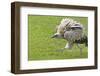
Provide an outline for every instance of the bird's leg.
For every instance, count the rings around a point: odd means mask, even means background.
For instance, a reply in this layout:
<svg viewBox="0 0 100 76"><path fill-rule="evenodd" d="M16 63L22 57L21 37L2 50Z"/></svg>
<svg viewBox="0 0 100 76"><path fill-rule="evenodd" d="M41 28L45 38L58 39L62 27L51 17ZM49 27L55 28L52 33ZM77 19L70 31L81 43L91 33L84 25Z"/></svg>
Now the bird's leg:
<svg viewBox="0 0 100 76"><path fill-rule="evenodd" d="M65 48L69 48L69 43L67 43L65 47Z"/></svg>
<svg viewBox="0 0 100 76"><path fill-rule="evenodd" d="M82 49L78 43L77 46L80 50L80 54L82 57Z"/></svg>
<svg viewBox="0 0 100 76"><path fill-rule="evenodd" d="M72 43L68 42L65 47L65 49L68 48L66 49L71 49L72 47Z"/></svg>

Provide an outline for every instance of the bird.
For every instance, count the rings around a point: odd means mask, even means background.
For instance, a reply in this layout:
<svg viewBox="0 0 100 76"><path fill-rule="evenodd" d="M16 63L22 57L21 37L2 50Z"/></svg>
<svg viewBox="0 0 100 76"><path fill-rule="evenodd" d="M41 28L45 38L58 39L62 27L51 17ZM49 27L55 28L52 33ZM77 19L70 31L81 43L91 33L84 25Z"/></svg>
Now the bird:
<svg viewBox="0 0 100 76"><path fill-rule="evenodd" d="M66 18L62 19L60 23L56 28L56 33L51 37L54 38L58 38L67 40L67 43L65 47L63 48L67 49L65 48L70 49L73 47L73 44L77 44L77 46L80 50L81 55L82 53L82 47L81 49L80 44L85 44L86 48L88 45L88 38L86 34L85 34L83 29L84 29L83 25L80 23L70 18Z"/></svg>

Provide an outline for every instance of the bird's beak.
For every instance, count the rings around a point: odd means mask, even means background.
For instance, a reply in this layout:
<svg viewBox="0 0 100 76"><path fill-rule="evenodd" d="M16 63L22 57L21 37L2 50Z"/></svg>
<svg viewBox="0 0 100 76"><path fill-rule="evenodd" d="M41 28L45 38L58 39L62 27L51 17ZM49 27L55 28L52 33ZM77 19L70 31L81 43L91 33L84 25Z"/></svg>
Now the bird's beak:
<svg viewBox="0 0 100 76"><path fill-rule="evenodd" d="M57 37L57 33L56 35L54 35L50 38L54 38Z"/></svg>

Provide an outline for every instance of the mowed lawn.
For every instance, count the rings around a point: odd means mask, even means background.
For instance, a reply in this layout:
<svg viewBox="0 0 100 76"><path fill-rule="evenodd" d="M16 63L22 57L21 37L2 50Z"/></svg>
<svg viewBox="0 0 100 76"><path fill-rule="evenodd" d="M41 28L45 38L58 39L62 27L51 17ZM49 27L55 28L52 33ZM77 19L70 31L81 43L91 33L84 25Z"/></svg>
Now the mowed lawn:
<svg viewBox="0 0 100 76"><path fill-rule="evenodd" d="M63 59L72 59L87 58L88 56L88 48L83 45L81 45L83 48L83 52L82 56L80 56L80 52L79 47L78 49L76 45L74 45L74 46L71 50L67 49L66 49L63 51L60 49L64 48L67 42L66 40L62 39L55 39L50 37L55 33L55 29L58 24L59 24L62 19L68 17L66 16L67 17L59 16L43 16L39 15L41 16L35 15L29 15L28 18L28 60L48 60ZM83 24L85 28L85 32L87 35L88 18L86 17L69 17L67 18L71 18Z"/></svg>

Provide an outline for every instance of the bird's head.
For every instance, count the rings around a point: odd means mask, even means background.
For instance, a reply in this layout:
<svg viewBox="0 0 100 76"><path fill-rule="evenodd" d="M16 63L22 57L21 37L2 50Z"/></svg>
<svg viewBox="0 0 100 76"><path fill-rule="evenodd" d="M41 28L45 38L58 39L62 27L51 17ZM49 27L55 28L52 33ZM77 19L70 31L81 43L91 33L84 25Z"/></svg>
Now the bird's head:
<svg viewBox="0 0 100 76"><path fill-rule="evenodd" d="M56 33L50 38L63 38L63 37L60 33Z"/></svg>
<svg viewBox="0 0 100 76"><path fill-rule="evenodd" d="M64 32L64 27L60 25L56 27L56 33L51 37L54 38L63 38Z"/></svg>

